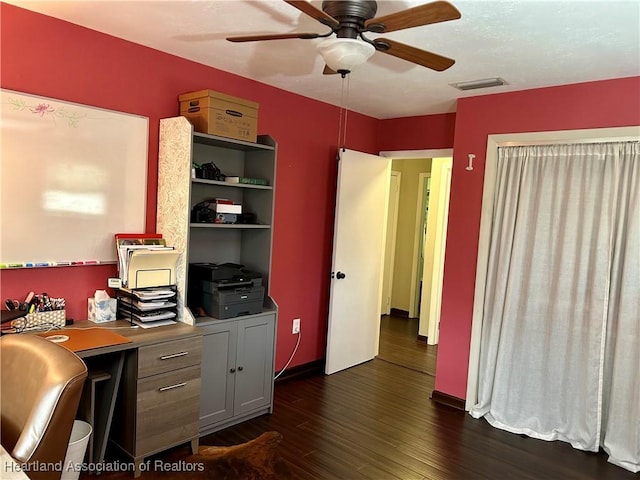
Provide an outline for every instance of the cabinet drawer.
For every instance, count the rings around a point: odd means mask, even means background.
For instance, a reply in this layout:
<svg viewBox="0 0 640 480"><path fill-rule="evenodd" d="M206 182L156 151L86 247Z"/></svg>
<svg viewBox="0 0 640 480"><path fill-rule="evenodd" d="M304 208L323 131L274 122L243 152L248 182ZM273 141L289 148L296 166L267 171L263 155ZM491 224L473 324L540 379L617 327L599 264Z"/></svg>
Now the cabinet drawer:
<svg viewBox="0 0 640 480"><path fill-rule="evenodd" d="M202 339L198 336L184 339L174 340L144 347L140 347L138 353L138 378L142 378L160 373L166 372L177 369L200 364L201 358Z"/></svg>
<svg viewBox="0 0 640 480"><path fill-rule="evenodd" d="M137 413L136 417L137 426L135 455L139 456L152 453L184 441L190 440L198 435L199 425L200 370L198 365L138 380Z"/></svg>

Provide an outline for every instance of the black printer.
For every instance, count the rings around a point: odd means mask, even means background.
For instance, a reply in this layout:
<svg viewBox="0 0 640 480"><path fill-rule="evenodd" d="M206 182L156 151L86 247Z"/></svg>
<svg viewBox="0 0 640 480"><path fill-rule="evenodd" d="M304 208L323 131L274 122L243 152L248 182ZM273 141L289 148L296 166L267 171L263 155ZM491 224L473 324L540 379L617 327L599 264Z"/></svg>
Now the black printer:
<svg viewBox="0 0 640 480"><path fill-rule="evenodd" d="M261 313L264 301L264 291L261 274L248 270L242 265L231 263L218 264L212 263L190 263L189 268L189 284L188 305L194 313L204 310L208 316L220 319L225 319L244 315Z"/></svg>

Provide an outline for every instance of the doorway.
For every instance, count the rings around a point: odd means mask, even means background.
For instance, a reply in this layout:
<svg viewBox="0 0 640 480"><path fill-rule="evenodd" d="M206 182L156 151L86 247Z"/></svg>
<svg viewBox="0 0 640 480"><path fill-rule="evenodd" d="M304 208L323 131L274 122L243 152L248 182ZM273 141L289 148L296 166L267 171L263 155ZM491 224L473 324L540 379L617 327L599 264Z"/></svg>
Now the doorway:
<svg viewBox="0 0 640 480"><path fill-rule="evenodd" d="M425 248L427 236L427 223L429 207L431 173L420 173L418 181L418 199L416 209L416 229L415 233L417 246L414 250L415 260L415 267L412 271L412 282L411 301L409 313L409 318L419 318L420 314L421 297L423 282L423 276L425 256Z"/></svg>
<svg viewBox="0 0 640 480"><path fill-rule="evenodd" d="M393 312L389 315L381 315L379 345L377 358L400 366L435 377L437 352L438 345L428 345L424 340L420 340L417 336L418 328L418 318L411 318L397 315Z"/></svg>
<svg viewBox="0 0 640 480"><path fill-rule="evenodd" d="M389 315L391 310L392 282L395 255L399 194L401 177L401 173L392 170L390 181L388 210L386 231L385 254L383 268L383 283L381 305L381 313L384 315Z"/></svg>
<svg viewBox="0 0 640 480"><path fill-rule="evenodd" d="M403 152L382 152L380 156L394 158L393 171L398 164L402 175L395 251L385 253L385 258L393 258L393 277L390 281L393 292L389 314L381 316L380 340L378 351L378 358L429 374L435 375L435 359L437 355L437 326L439 322L442 281L442 270L439 266L444 257L444 252L452 158L452 150L439 150ZM426 332L432 332L430 340ZM436 247L442 252L433 252Z"/></svg>

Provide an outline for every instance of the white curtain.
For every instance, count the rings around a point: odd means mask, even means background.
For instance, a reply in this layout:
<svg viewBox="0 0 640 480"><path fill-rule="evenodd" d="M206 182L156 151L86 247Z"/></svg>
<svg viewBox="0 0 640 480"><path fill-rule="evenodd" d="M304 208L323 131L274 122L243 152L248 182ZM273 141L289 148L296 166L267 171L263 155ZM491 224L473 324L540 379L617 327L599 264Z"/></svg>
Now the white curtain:
<svg viewBox="0 0 640 480"><path fill-rule="evenodd" d="M601 445L609 454L610 461L632 471L640 471L640 149L638 142L504 147L499 148L496 185L484 303L477 404L469 411L476 418L484 416L494 427L546 440L563 440L582 450L597 451Z"/></svg>

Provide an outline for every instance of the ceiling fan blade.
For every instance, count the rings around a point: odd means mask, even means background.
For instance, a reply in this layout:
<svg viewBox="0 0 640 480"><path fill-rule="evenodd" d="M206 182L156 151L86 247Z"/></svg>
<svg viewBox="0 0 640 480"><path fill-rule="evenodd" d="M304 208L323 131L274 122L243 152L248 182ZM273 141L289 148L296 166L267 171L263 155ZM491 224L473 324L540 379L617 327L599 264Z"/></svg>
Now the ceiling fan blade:
<svg viewBox="0 0 640 480"><path fill-rule="evenodd" d="M382 38L374 40L376 47L379 51L428 68L438 71L443 71L454 65L455 60L430 52L423 50L391 40Z"/></svg>
<svg viewBox="0 0 640 480"><path fill-rule="evenodd" d="M292 39L311 39L318 38L320 34L314 33L293 33L289 34L277 34L255 35L245 36L229 37L225 39L232 42L245 42L262 41L269 40Z"/></svg>
<svg viewBox="0 0 640 480"><path fill-rule="evenodd" d="M333 29L339 25L339 22L331 16L327 14L323 11L318 9L312 5L308 1L302 0L284 0L285 2L309 16L328 26Z"/></svg>
<svg viewBox="0 0 640 480"><path fill-rule="evenodd" d="M457 19L461 17L460 12L451 3L444 1L437 1L430 3L418 6L395 13L371 19L365 22L365 29L379 33L384 33L425 25Z"/></svg>

